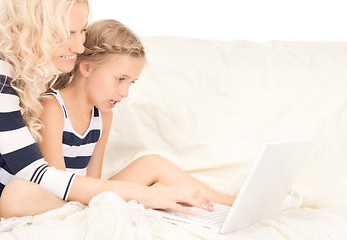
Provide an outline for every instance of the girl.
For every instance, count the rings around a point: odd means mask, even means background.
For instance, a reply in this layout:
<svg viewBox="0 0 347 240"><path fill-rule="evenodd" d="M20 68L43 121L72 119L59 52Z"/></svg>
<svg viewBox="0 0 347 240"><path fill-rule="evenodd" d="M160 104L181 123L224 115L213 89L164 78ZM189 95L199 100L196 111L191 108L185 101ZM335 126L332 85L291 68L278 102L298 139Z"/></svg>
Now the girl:
<svg viewBox="0 0 347 240"><path fill-rule="evenodd" d="M59 89L43 97L42 101L44 110L41 119L45 127L41 133L43 138L40 147L49 164L59 169L100 179L105 146L109 135L113 115L112 108L128 95L128 87L137 80L143 68L145 61L145 53L142 44L131 30L116 20L100 20L90 25L86 32L85 52L79 55L74 70L69 74L63 74L52 88ZM215 191L183 171L166 159L156 155L148 155L138 159L110 179L114 181L126 181L148 186L183 186L198 190L203 196L212 201L232 205L234 198ZM200 206L206 210L213 211L213 205L209 203ZM64 88L68 81L71 82Z"/></svg>
<svg viewBox="0 0 347 240"><path fill-rule="evenodd" d="M7 218L17 216L32 215L44 212L61 206L71 200L87 204L93 196L105 191L113 191L127 201L132 199L136 200L149 208L169 208L187 212L178 202L183 202L196 206L206 205L208 201L197 192L187 188L181 188L158 186L151 188L131 182L102 180L90 177L77 176L73 173L57 169L48 165L41 153L36 142L40 140L39 130L42 123L37 119L41 112L41 105L37 97L46 90L47 82L60 72L69 72L73 69L77 54L84 52L85 31L89 10L88 0L1 0L0 17L0 183L0 217Z"/></svg>

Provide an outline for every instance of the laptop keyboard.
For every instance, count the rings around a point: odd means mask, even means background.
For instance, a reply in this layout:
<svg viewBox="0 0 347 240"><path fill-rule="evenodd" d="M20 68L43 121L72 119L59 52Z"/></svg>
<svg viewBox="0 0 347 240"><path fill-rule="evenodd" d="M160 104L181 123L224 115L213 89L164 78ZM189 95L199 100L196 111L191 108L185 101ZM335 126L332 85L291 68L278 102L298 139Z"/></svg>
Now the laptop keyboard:
<svg viewBox="0 0 347 240"><path fill-rule="evenodd" d="M214 203L214 207L215 211L214 212L210 212L199 208L193 207L188 208L193 211L193 215L187 215L179 212L171 211L170 210L170 214L172 214L175 216L179 217L209 224L217 226L221 225L225 220L229 212L231 207L226 205L218 204Z"/></svg>

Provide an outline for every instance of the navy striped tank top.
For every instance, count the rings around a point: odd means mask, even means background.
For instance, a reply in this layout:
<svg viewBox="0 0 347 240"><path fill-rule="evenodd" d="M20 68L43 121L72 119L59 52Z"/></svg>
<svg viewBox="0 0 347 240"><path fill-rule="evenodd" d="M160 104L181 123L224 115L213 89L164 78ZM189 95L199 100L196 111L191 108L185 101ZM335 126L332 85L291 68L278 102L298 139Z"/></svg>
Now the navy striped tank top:
<svg viewBox="0 0 347 240"><path fill-rule="evenodd" d="M52 94L57 100L61 106L64 114L64 125L62 143L63 153L66 167L66 171L72 172L77 174L85 176L87 172L87 167L95 147L96 143L99 139L102 133L102 122L101 115L98 109L95 106L92 111L92 115L89 126L86 132L82 135L78 134L73 128L69 119L68 113L64 105L64 103L59 91L55 91L47 94Z"/></svg>

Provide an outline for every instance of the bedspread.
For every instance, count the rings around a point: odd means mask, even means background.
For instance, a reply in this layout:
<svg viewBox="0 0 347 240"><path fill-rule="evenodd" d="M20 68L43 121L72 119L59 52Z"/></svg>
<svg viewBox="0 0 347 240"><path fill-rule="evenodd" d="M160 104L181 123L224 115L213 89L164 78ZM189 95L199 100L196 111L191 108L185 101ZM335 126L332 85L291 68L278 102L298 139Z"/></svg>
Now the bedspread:
<svg viewBox="0 0 347 240"><path fill-rule="evenodd" d="M93 198L88 207L76 202L69 202L61 208L31 217L15 218L6 221L2 220L0 227L0 240L38 240L42 239L73 240L84 239L89 240L102 239L136 239L149 240L156 239L175 240L180 239L199 240L203 239L224 240L288 240L292 239L299 240L313 239L318 240L345 240L347 235L347 220L332 209L320 209L298 208L292 203L289 208L283 209L280 215L271 219L262 221L249 227L226 234L219 234L202 227L192 224L179 224L175 225L162 220L155 210L145 209L140 205L132 201L127 203L113 193L105 192ZM298 199L292 199L295 203Z"/></svg>

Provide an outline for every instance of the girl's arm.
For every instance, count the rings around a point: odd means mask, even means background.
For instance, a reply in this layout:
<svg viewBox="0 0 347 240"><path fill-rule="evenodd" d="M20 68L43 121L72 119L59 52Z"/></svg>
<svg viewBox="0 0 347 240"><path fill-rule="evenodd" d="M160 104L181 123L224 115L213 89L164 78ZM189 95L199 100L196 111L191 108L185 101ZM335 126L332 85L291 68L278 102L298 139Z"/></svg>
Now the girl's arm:
<svg viewBox="0 0 347 240"><path fill-rule="evenodd" d="M102 119L102 128L103 126L102 134L100 138L96 144L92 155L88 165L87 172L87 176L90 177L101 178L102 167L104 155L104 153L106 145L109 135L111 127L113 117L113 113L114 112L111 111L103 113L100 112Z"/></svg>
<svg viewBox="0 0 347 240"><path fill-rule="evenodd" d="M56 99L51 95L46 95L41 98L41 102L43 109L40 119L43 124L43 128L40 132L42 137L42 141L38 144L49 166L53 166L57 169L66 171L66 169L62 147L62 140L64 124L64 117L62 109L60 105Z"/></svg>
<svg viewBox="0 0 347 240"><path fill-rule="evenodd" d="M25 179L38 184L56 196L64 200L69 200L78 201L87 205L93 196L105 191L111 191L116 193L126 201L134 199L148 208L172 209L187 213L189 210L182 207L178 202L184 202L198 207L209 202L199 192L182 187L168 187L162 186L154 187L149 187L137 184L119 181L103 180L94 178L79 176L47 166L38 147L25 124L20 112L19 99L15 91L9 86L4 86L4 77L0 75L0 105L0 157L7 163L12 172L16 177ZM56 121L57 124L63 124L62 122ZM46 151L46 155L51 153Z"/></svg>
<svg viewBox="0 0 347 240"><path fill-rule="evenodd" d="M84 204L88 204L92 197L100 193L107 191L114 192L126 201L135 200L139 203L143 204L145 208L160 209L170 209L184 213L189 214L190 210L184 207L179 203L184 203L184 205L190 205L204 209L209 205L209 200L202 195L199 191L191 188L172 186L165 186L160 184L150 187L139 184L123 181L105 180L81 176L76 176L73 182L68 198L71 201L78 201Z"/></svg>

